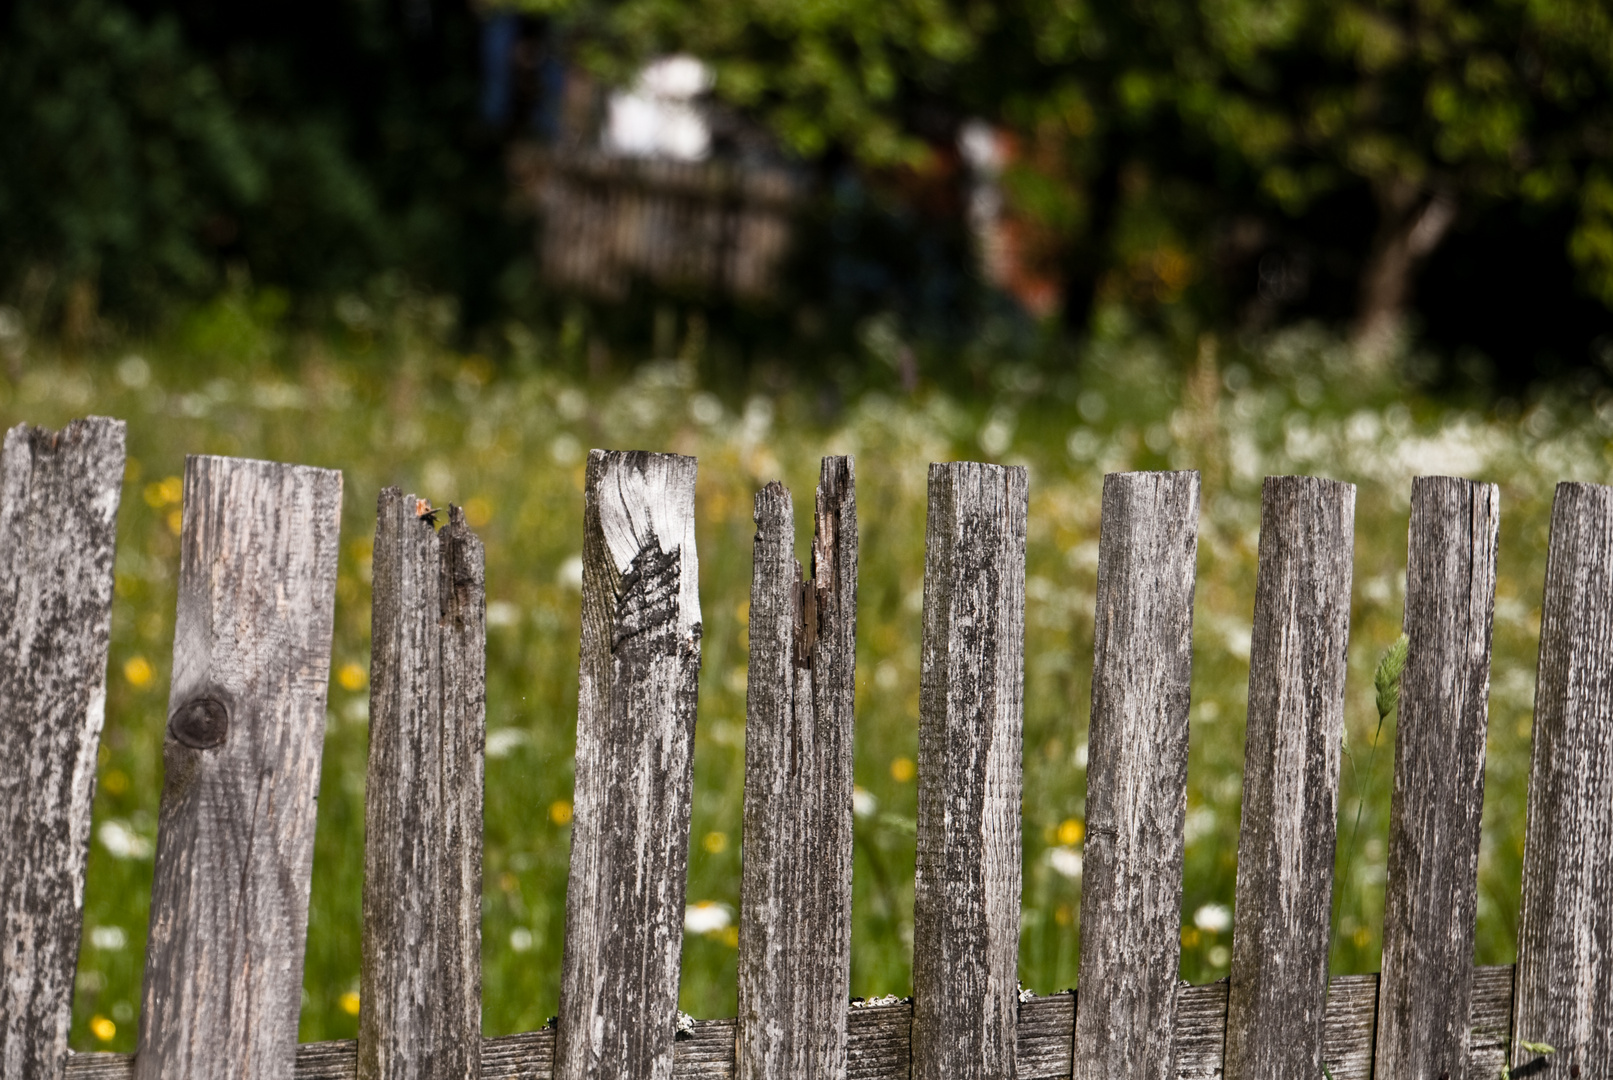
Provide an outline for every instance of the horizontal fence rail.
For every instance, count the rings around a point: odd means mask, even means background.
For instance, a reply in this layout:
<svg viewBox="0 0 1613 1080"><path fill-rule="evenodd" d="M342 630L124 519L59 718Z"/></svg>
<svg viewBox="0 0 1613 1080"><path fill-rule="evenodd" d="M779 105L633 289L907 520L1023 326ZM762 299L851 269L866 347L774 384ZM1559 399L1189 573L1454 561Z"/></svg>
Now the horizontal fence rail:
<svg viewBox="0 0 1613 1080"><path fill-rule="evenodd" d="M1332 979L1322 1034L1324 1057L1335 1080L1371 1080L1378 975L1341 976ZM847 1080L907 1080L911 1074L912 1002L902 1001L890 1004L855 1005L844 1011L847 1033ZM1172 1040L1175 1080L1216 1080L1222 1073L1228 983L1224 981L1201 986L1179 985L1176 1000L1176 1025ZM1067 992L1020 1002L1014 1060L1020 1080L1059 1080L1070 1076L1076 993ZM1497 1077L1507 1045L1514 968L1510 965L1474 968L1470 1046L1472 1076ZM672 1041L674 1078L722 1080L737 1075L735 1058L736 1020L697 1020L690 1035ZM485 1080L550 1080L554 1075L554 1031L546 1029L537 1032L481 1039L481 1077ZM296 1080L353 1080L358 1076L354 1039L300 1045L295 1070ZM125 1080L133 1074L130 1054L73 1054L66 1074L72 1080Z"/></svg>
<svg viewBox="0 0 1613 1080"><path fill-rule="evenodd" d="M1027 471L971 462L931 466L924 575L912 997L848 1003L858 524L852 459L825 458L815 499L809 576L795 557L792 497L776 482L757 494L750 627L738 1018L681 1023L677 1013L701 638L693 458L594 450L585 473L583 594L575 791L559 1017L537 1033L481 1038L480 921L486 630L483 548L462 515L390 489L379 496L375 550L359 1039L295 1044L333 615L341 474L296 466L196 456L186 469L174 666L138 1053L72 1054L66 1045L106 666L115 517L123 464L122 424L94 418L56 433L13 430L0 469L0 811L13 843L0 850L0 1080L178 1077L419 1078L1010 1078L1487 1078L1501 1073L1613 1077L1613 487L1559 485L1546 572L1517 966L1472 965L1499 510L1496 487L1457 478L1418 477L1413 488L1381 975L1326 976L1354 537L1354 487L1313 477L1268 477L1262 500L1230 979L1199 987L1178 982L1199 479L1192 471L1107 476L1100 526L1078 993L1038 997L1018 989Z"/></svg>

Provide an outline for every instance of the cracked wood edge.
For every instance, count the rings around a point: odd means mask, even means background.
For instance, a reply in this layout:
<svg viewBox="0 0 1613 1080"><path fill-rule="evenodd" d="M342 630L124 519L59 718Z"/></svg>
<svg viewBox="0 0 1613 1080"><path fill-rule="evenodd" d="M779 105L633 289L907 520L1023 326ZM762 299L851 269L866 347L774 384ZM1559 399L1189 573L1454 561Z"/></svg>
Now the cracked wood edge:
<svg viewBox="0 0 1613 1080"><path fill-rule="evenodd" d="M1355 486L1308 476L1267 477L1264 483L1250 665L1245 757L1225 1059L1227 1080L1320 1075L1323 1023L1328 988L1328 956L1351 591Z"/></svg>
<svg viewBox="0 0 1613 1080"><path fill-rule="evenodd" d="M1075 1080L1165 1080L1173 1074L1172 1038L1179 959L1192 624L1199 497L1198 472L1137 472L1105 476L1102 503L1086 809L1079 973L1082 990L1076 1019L1074 1069Z"/></svg>
<svg viewBox="0 0 1613 1080"><path fill-rule="evenodd" d="M1325 1059L1335 1080L1370 1080L1378 975L1338 976L1331 981L1324 1033ZM909 1080L912 1003L854 1005L845 1013L848 1033L847 1080ZM1171 1080L1216 1080L1220 1076L1229 984L1224 980L1205 985L1180 984L1177 994L1177 1026L1173 1036L1177 1068ZM1019 1006L1017 1065L1020 1080L1064 1080L1070 1076L1074 994L1066 992L1023 1001ZM1512 1001L1512 966L1474 968L1470 1050L1476 1076L1498 1073L1507 1042ZM481 1039L481 1080L553 1080L555 1032L548 1028L533 1032ZM674 1042L673 1080L730 1080L734 1075L735 1020L697 1020L692 1036ZM294 1080L356 1080L357 1046L353 1040L303 1044L298 1047ZM94 1053L69 1055L67 1080L128 1080L133 1075L131 1054Z"/></svg>
<svg viewBox="0 0 1613 1080"><path fill-rule="evenodd" d="M817 491L811 581L794 557L794 519L791 495L779 482L770 483L755 496L755 535L749 628L742 887L738 963L738 1072L742 1080L843 1076L846 1065L846 1001L849 996L852 862L853 726L858 535L852 458L824 457Z"/></svg>
<svg viewBox="0 0 1613 1080"><path fill-rule="evenodd" d="M73 984L82 929L82 909L98 746L104 719L117 516L125 459L125 425L121 420L93 417L72 422L58 433L20 425L6 433L0 465L0 631L0 827L0 1033L0 1076L8 1080L60 1080L67 1058Z"/></svg>
<svg viewBox="0 0 1613 1080"><path fill-rule="evenodd" d="M666 1080L671 1076L686 880L701 629L694 530L695 459L674 455L594 450L590 453L585 480L582 618L574 809L557 1039L556 1075L563 1080Z"/></svg>
<svg viewBox="0 0 1613 1080"><path fill-rule="evenodd" d="M172 683L136 1070L139 1080L263 1080L286 1075L296 1052L318 785L331 648L342 474L329 470L227 458L194 456L187 459Z"/></svg>
<svg viewBox="0 0 1613 1080"><path fill-rule="evenodd" d="M1028 476L1025 468L961 462L930 465L920 703L913 949L914 1012L912 1046L914 1080L1014 1080L1018 990L1017 971L1021 889L1021 835L1025 565Z"/></svg>
<svg viewBox="0 0 1613 1080"><path fill-rule="evenodd" d="M1535 1056L1521 1048L1522 1041L1549 1043L1558 1050L1549 1063L1554 1072L1577 1069L1584 1080L1613 1078L1613 911L1607 897L1613 894L1613 488L1583 483L1559 483L1554 502L1543 599L1519 929L1517 984L1511 1061L1519 1065Z"/></svg>
<svg viewBox="0 0 1613 1080"><path fill-rule="evenodd" d="M1404 625L1409 647L1398 706L1375 1067L1376 1075L1414 1080L1489 1080L1499 1069L1478 1073L1468 1063L1468 1027L1476 911L1499 517L1499 488L1451 477L1419 477L1413 480Z"/></svg>
<svg viewBox="0 0 1613 1080"><path fill-rule="evenodd" d="M389 487L379 494L373 584L370 737L366 791L361 988L358 1047L359 1075L364 1080L447 1080L479 1074L481 861L485 703L485 580L483 548L456 506L441 533L415 513L416 498Z"/></svg>

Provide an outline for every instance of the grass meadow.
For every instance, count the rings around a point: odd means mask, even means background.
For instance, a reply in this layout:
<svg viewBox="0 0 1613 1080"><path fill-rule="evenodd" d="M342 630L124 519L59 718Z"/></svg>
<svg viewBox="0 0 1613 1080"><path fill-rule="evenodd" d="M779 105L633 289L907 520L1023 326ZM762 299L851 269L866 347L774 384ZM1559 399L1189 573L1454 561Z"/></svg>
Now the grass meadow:
<svg viewBox="0 0 1613 1080"><path fill-rule="evenodd" d="M562 946L576 700L583 463L590 446L671 450L699 457L698 529L704 633L681 1007L698 1017L734 1014L752 496L765 481L781 478L795 493L799 550L805 553L819 457L855 454L861 526L852 992L908 994L926 463L962 457L1028 465L1030 474L1025 693L1023 983L1044 994L1076 983L1084 790L1101 483L1107 471L1199 468L1202 476L1181 977L1202 983L1228 972L1261 481L1266 474L1313 473L1358 484L1352 626L1331 963L1336 973L1377 970L1395 728L1375 711L1371 672L1401 625L1410 478L1438 472L1498 482L1502 514L1476 960L1500 964L1514 958L1540 599L1554 483L1613 477L1613 398L1563 390L1477 406L1426 397L1394 374L1365 375L1345 347L1320 332L1292 331L1256 343L1181 352L1126 332L1097 336L1066 371L1002 363L979 394L869 389L835 403L809 388L763 393L701 382L698 356L646 361L612 378L577 376L564 339L511 331L511 356L500 364L444 346L425 313L304 336L275 331L239 296L199 313L171 336L72 360L10 338L9 374L0 374L0 421L53 426L92 412L129 421L129 457L120 516L106 723L99 768L72 1041L77 1049L132 1050L137 1029L178 564L180 475L188 452L248 456L340 468L345 476L342 545L301 1025L303 1041L354 1036L357 1028L371 550L376 493L391 483L440 503L459 502L486 543L489 623L483 956L485 1033L535 1029L556 1011Z"/></svg>

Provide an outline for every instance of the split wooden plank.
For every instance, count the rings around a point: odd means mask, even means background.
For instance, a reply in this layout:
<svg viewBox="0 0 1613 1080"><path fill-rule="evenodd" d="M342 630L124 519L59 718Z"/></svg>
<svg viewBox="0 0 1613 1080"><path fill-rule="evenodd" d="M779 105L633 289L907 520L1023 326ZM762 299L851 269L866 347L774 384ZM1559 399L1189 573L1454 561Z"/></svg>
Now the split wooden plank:
<svg viewBox="0 0 1613 1080"><path fill-rule="evenodd" d="M1488 1080L1497 1073L1471 1070L1468 1056L1479 855L1499 517L1499 488L1451 477L1418 477L1413 481L1404 626L1409 645L1399 698L1375 1061L1375 1075L1413 1080Z"/></svg>
<svg viewBox="0 0 1613 1080"><path fill-rule="evenodd" d="M336 471L200 455L187 459L173 671L136 1075L139 1080L265 1080L290 1073L295 1055L337 570L341 475Z"/></svg>
<svg viewBox="0 0 1613 1080"><path fill-rule="evenodd" d="M1192 623L1200 479L1196 472L1110 474L1104 482L1096 605L1095 656L1089 747L1078 998L1073 1069L1075 1080L1165 1080L1174 1075L1172 1042L1179 961Z"/></svg>
<svg viewBox="0 0 1613 1080"><path fill-rule="evenodd" d="M58 433L20 425L6 433L0 467L0 687L0 893L0 1079L60 1080L66 1065L73 984L81 934L83 896L98 746L104 719L117 513L125 460L125 426L122 421L96 417L72 422Z"/></svg>
<svg viewBox="0 0 1613 1080"><path fill-rule="evenodd" d="M758 493L749 627L742 893L738 964L738 1074L742 1080L779 1080L806 1076L839 1077L846 1067L846 1002L849 997L852 865L853 725L858 537L852 458L823 458L817 492L811 580L805 582L794 554L794 515L789 491L775 481Z"/></svg>
<svg viewBox="0 0 1613 1080"><path fill-rule="evenodd" d="M1355 486L1308 476L1267 477L1264 483L1250 662L1246 743L1225 1059L1227 1080L1320 1075L1328 982L1328 956L1351 591Z"/></svg>
<svg viewBox="0 0 1613 1080"><path fill-rule="evenodd" d="M1022 707L1027 474L1025 468L952 462L930 466L919 730L913 981L913 1080L1014 1079L1018 996L1017 968L1021 889Z"/></svg>
<svg viewBox="0 0 1613 1080"><path fill-rule="evenodd" d="M695 460L681 455L591 451L585 479L582 633L572 841L555 1069L559 1080L670 1080L673 1068L673 1048L685 895L701 629L694 527Z"/></svg>
<svg viewBox="0 0 1613 1080"><path fill-rule="evenodd" d="M1330 989L1324 1039L1325 1059L1335 1080L1371 1080L1377 975L1335 977ZM889 1004L853 1004L848 1011L848 1080L908 1080L912 1004L903 1000ZM1177 999L1176 1080L1214 1080L1221 1075L1221 1052L1228 996L1227 980L1205 985L1180 985ZM1021 1006L1018 1070L1021 1080L1061 1080L1069 1076L1069 1050L1074 1010L1070 992L1027 1000ZM1475 1065L1492 1057L1499 1071L1512 1004L1512 966L1475 968L1474 974L1472 1048ZM481 1080L553 1080L555 1032L547 1027L540 1031L482 1039ZM692 1036L675 1042L676 1076L716 1080L733 1075L734 1020L702 1020L696 1022ZM356 1080L356 1042L345 1040L301 1045L298 1049L295 1080ZM132 1055L101 1053L69 1056L68 1080L130 1080L133 1064ZM1062 1070L1053 1046L1062 1043Z"/></svg>
<svg viewBox="0 0 1613 1080"><path fill-rule="evenodd" d="M485 578L483 549L458 507L448 508L449 521L440 534L417 510L417 499L389 487L379 495L373 578L370 738L366 792L365 863L358 1072L362 1080L444 1080L478 1076L481 1026L480 967L481 863L485 711Z"/></svg>
<svg viewBox="0 0 1613 1080"><path fill-rule="evenodd" d="M1613 487L1579 483L1559 484L1554 502L1543 600L1519 931L1517 986L1512 1038L1512 1063L1517 1066L1536 1056L1522 1046L1525 1041L1552 1045L1558 1053L1549 1062L1554 1075L1577 1072L1582 1080L1613 1079L1613 905L1607 901L1613 893Z"/></svg>

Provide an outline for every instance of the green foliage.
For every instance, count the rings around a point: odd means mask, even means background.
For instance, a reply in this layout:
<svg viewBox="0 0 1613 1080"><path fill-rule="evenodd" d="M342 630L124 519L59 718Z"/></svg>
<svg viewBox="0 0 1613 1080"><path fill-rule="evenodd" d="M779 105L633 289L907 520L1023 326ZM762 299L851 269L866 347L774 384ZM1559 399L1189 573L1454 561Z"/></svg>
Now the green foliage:
<svg viewBox="0 0 1613 1080"><path fill-rule="evenodd" d="M729 101L766 119L788 147L805 157L817 157L832 148L847 148L867 164L882 166L923 164L929 154L912 114L926 85L943 92L976 48L979 29L993 20L992 7L974 0L958 5L942 0L896 0L875 4L828 0L721 0L692 4L671 0L636 0L595 6L584 1L573 6L596 36L588 57L598 69L623 80L634 61L674 47L692 52L714 64L720 94ZM536 9L554 6L539 0Z"/></svg>
<svg viewBox="0 0 1613 1080"><path fill-rule="evenodd" d="M173 19L144 24L125 9L95 0L75 0L65 5L21 3L0 54L0 158L10 163L0 174L0 229L8 238L0 250L0 282L16 290L23 275L43 264L69 282L87 278L126 284L141 302L169 290L201 291L215 283L215 267L202 235L221 208L261 200L268 180L215 73L186 50Z"/></svg>
<svg viewBox="0 0 1613 1080"><path fill-rule="evenodd" d="M1589 172L1580 193L1580 218L1571 241L1570 252L1593 293L1609 306L1613 308L1613 175L1604 167L1596 167Z"/></svg>
<svg viewBox="0 0 1613 1080"><path fill-rule="evenodd" d="M322 5L295 0L268 9L187 5L179 0L137 4L129 0L20 0L0 11L0 231L0 296L21 301L33 323L51 325L76 301L147 327L171 309L217 294L232 270L307 298L358 288L382 273L401 273L420 286L453 294L484 315L498 276L528 245L504 224L504 175L495 148L473 128L475 20L467 10L445 7L428 38L413 37L390 10L373 4Z"/></svg>
<svg viewBox="0 0 1613 1080"><path fill-rule="evenodd" d="M1180 287L1154 290L1173 303L1192 279L1207 279L1219 228L1235 214L1264 214L1314 232L1326 198L1349 194L1376 208L1379 235L1357 237L1357 260L1400 243L1431 246L1444 231L1422 214L1434 201L1472 219L1500 202L1582 203L1571 252L1589 289L1613 304L1613 187L1602 173L1613 117L1613 18L1603 0L1484 0L1476 4L1390 0L1149 0L1135 4L1102 4L1084 0L907 0L886 4L760 0L524 1L575 20L598 69L619 77L642 57L679 48L713 63L720 97L765 118L790 148L809 157L845 150L869 166L936 167L958 122L973 114L1018 131L1022 148L1010 189L1019 210L1057 232L1072 263L1094 245L1116 291L1162 251L1185 252L1195 263ZM1131 220L1168 218L1165 234L1142 241Z"/></svg>

